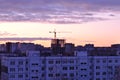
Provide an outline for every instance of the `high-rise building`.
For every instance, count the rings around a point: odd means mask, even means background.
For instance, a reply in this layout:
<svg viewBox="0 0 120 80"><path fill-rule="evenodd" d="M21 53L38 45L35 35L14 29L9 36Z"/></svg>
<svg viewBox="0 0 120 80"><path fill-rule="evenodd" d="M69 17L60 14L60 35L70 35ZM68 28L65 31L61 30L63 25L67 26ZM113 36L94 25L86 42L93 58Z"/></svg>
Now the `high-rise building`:
<svg viewBox="0 0 120 80"><path fill-rule="evenodd" d="M17 43L7 42L6 45L6 51L10 53L13 53L20 49L20 43L18 41Z"/></svg>
<svg viewBox="0 0 120 80"><path fill-rule="evenodd" d="M65 47L64 48L65 40L63 39L52 39L51 42L51 47L53 55L58 55L58 54L62 55L64 53L64 49Z"/></svg>
<svg viewBox="0 0 120 80"><path fill-rule="evenodd" d="M65 43L65 51L64 55L73 56L74 55L74 51L75 47L74 44L70 43Z"/></svg>

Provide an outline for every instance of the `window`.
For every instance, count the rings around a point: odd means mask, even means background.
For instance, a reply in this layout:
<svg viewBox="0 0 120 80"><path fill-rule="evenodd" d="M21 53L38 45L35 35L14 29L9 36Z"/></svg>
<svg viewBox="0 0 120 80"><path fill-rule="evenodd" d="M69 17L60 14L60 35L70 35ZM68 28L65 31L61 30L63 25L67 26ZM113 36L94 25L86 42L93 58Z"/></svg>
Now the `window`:
<svg viewBox="0 0 120 80"><path fill-rule="evenodd" d="M60 61L56 61L56 64L60 64Z"/></svg>
<svg viewBox="0 0 120 80"><path fill-rule="evenodd" d="M49 67L50 72L52 69L53 71L53 67Z"/></svg>
<svg viewBox="0 0 120 80"><path fill-rule="evenodd" d="M100 75L100 72L96 72L96 75Z"/></svg>
<svg viewBox="0 0 120 80"><path fill-rule="evenodd" d="M68 69L73 70L74 70L74 67L71 67Z"/></svg>
<svg viewBox="0 0 120 80"><path fill-rule="evenodd" d="M102 75L106 75L106 72L103 72Z"/></svg>
<svg viewBox="0 0 120 80"><path fill-rule="evenodd" d="M100 80L100 78L96 78L96 80Z"/></svg>
<svg viewBox="0 0 120 80"><path fill-rule="evenodd" d="M70 73L70 77L74 77L74 73Z"/></svg>
<svg viewBox="0 0 120 80"><path fill-rule="evenodd" d="M87 69L82 68L81 71L86 71Z"/></svg>
<svg viewBox="0 0 120 80"><path fill-rule="evenodd" d="M32 79L38 79L38 76L33 76Z"/></svg>
<svg viewBox="0 0 120 80"><path fill-rule="evenodd" d="M10 64L11 65L15 65L15 61L11 61Z"/></svg>
<svg viewBox="0 0 120 80"><path fill-rule="evenodd" d="M15 72L15 68L10 68L10 72Z"/></svg>
<svg viewBox="0 0 120 80"><path fill-rule="evenodd" d="M78 68L79 67L76 67L76 71Z"/></svg>
<svg viewBox="0 0 120 80"><path fill-rule="evenodd" d="M96 66L96 69L100 69L100 66Z"/></svg>
<svg viewBox="0 0 120 80"><path fill-rule="evenodd" d="M23 75L21 74L17 76L19 77L17 78L23 78Z"/></svg>
<svg viewBox="0 0 120 80"><path fill-rule="evenodd" d="M70 63L74 63L74 60L70 60Z"/></svg>
<svg viewBox="0 0 120 80"><path fill-rule="evenodd" d="M90 71L89 75L93 75L92 71L91 73Z"/></svg>
<svg viewBox="0 0 120 80"><path fill-rule="evenodd" d="M46 74L42 74L41 77L44 77L45 75Z"/></svg>
<svg viewBox="0 0 120 80"><path fill-rule="evenodd" d="M33 66L38 66L38 63L32 63Z"/></svg>
<svg viewBox="0 0 120 80"><path fill-rule="evenodd" d="M112 69L112 66L108 66L108 69Z"/></svg>
<svg viewBox="0 0 120 80"><path fill-rule="evenodd" d="M42 67L41 70L45 70L45 67Z"/></svg>
<svg viewBox="0 0 120 80"><path fill-rule="evenodd" d="M23 68L18 68L18 71L23 71Z"/></svg>
<svg viewBox="0 0 120 80"><path fill-rule="evenodd" d="M103 60L103 63L106 63L106 60Z"/></svg>
<svg viewBox="0 0 120 80"><path fill-rule="evenodd" d="M52 64L53 64L53 61L50 61L47 63Z"/></svg>
<svg viewBox="0 0 120 80"><path fill-rule="evenodd" d="M48 74L49 77L53 77L53 74Z"/></svg>
<svg viewBox="0 0 120 80"><path fill-rule="evenodd" d="M91 69L92 69L93 66L88 67Z"/></svg>
<svg viewBox="0 0 120 80"><path fill-rule="evenodd" d="M119 62L117 61L119 60L115 60L115 63Z"/></svg>
<svg viewBox="0 0 120 80"><path fill-rule="evenodd" d="M42 64L45 64L45 60L42 60Z"/></svg>
<svg viewBox="0 0 120 80"><path fill-rule="evenodd" d="M63 60L62 63L66 64L67 62L67 60Z"/></svg>
<svg viewBox="0 0 120 80"><path fill-rule="evenodd" d="M28 61L26 61L26 64L28 64Z"/></svg>
<svg viewBox="0 0 120 80"><path fill-rule="evenodd" d="M56 77L59 77L61 75L58 73L57 72Z"/></svg>
<svg viewBox="0 0 120 80"><path fill-rule="evenodd" d="M96 60L97 63L100 63L100 60Z"/></svg>
<svg viewBox="0 0 120 80"><path fill-rule="evenodd" d="M109 63L113 62L111 61L113 60L109 60Z"/></svg>
<svg viewBox="0 0 120 80"><path fill-rule="evenodd" d="M106 80L106 78L101 79L104 80Z"/></svg>
<svg viewBox="0 0 120 80"><path fill-rule="evenodd" d="M63 70L67 70L67 67L63 67Z"/></svg>
<svg viewBox="0 0 120 80"><path fill-rule="evenodd" d="M63 73L63 76L67 76L67 73Z"/></svg>
<svg viewBox="0 0 120 80"><path fill-rule="evenodd" d="M19 61L18 63L19 65L23 65L23 61Z"/></svg>
<svg viewBox="0 0 120 80"><path fill-rule="evenodd" d="M26 66L26 71L28 71L28 68Z"/></svg>
<svg viewBox="0 0 120 80"><path fill-rule="evenodd" d="M26 74L26 77L28 77L28 74Z"/></svg>
<svg viewBox="0 0 120 80"><path fill-rule="evenodd" d="M13 75L10 75L10 78L15 78L15 75L11 74Z"/></svg>

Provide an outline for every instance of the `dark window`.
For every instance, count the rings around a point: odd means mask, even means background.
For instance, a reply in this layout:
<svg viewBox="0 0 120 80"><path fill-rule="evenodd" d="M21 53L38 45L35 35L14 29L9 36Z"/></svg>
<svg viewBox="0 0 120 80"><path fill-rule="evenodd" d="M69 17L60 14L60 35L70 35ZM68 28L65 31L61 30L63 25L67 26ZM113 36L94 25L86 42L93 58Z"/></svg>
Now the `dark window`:
<svg viewBox="0 0 120 80"><path fill-rule="evenodd" d="M41 70L45 70L45 67L42 67Z"/></svg>
<svg viewBox="0 0 120 80"><path fill-rule="evenodd" d="M23 71L23 68L18 68L18 71Z"/></svg>
<svg viewBox="0 0 120 80"><path fill-rule="evenodd" d="M97 63L100 63L100 60L96 60Z"/></svg>
<svg viewBox="0 0 120 80"><path fill-rule="evenodd" d="M106 60L103 60L103 63L106 63Z"/></svg>
<svg viewBox="0 0 120 80"><path fill-rule="evenodd" d="M15 68L10 68L10 72L15 72Z"/></svg>
<svg viewBox="0 0 120 80"><path fill-rule="evenodd" d="M67 76L67 73L64 73L63 76Z"/></svg>
<svg viewBox="0 0 120 80"><path fill-rule="evenodd" d="M113 62L111 61L113 60L109 60L109 63Z"/></svg>
<svg viewBox="0 0 120 80"><path fill-rule="evenodd" d="M19 61L18 63L19 65L23 65L23 61Z"/></svg>
<svg viewBox="0 0 120 80"><path fill-rule="evenodd" d="M73 70L74 70L74 67L71 67L68 69Z"/></svg>
<svg viewBox="0 0 120 80"><path fill-rule="evenodd" d="M67 67L63 67L63 70L67 70Z"/></svg>
<svg viewBox="0 0 120 80"><path fill-rule="evenodd" d="M100 78L96 78L96 80L100 80Z"/></svg>
<svg viewBox="0 0 120 80"><path fill-rule="evenodd" d="M58 73L57 72L56 77L59 77L61 75Z"/></svg>
<svg viewBox="0 0 120 80"><path fill-rule="evenodd" d="M46 75L44 74L40 75L43 77Z"/></svg>
<svg viewBox="0 0 120 80"><path fill-rule="evenodd" d="M15 75L10 75L10 78L15 78Z"/></svg>
<svg viewBox="0 0 120 80"><path fill-rule="evenodd" d="M49 77L53 77L53 74L48 74Z"/></svg>
<svg viewBox="0 0 120 80"><path fill-rule="evenodd" d="M28 74L26 74L26 77L28 77Z"/></svg>
<svg viewBox="0 0 120 80"><path fill-rule="evenodd" d="M70 77L74 77L74 73L70 73Z"/></svg>
<svg viewBox="0 0 120 80"><path fill-rule="evenodd" d="M115 63L119 62L117 61L119 60L115 60Z"/></svg>
<svg viewBox="0 0 120 80"><path fill-rule="evenodd" d="M52 64L53 64L53 61L50 61L47 63Z"/></svg>
<svg viewBox="0 0 120 80"><path fill-rule="evenodd" d="M96 72L96 75L100 75L100 72Z"/></svg>
<svg viewBox="0 0 120 80"><path fill-rule="evenodd" d="M11 65L15 65L15 61L11 61L10 64Z"/></svg>
<svg viewBox="0 0 120 80"><path fill-rule="evenodd" d="M45 60L42 60L42 64L45 64Z"/></svg>
<svg viewBox="0 0 120 80"><path fill-rule="evenodd" d="M101 79L104 80L106 80L106 78Z"/></svg>
<svg viewBox="0 0 120 80"><path fill-rule="evenodd" d="M50 72L52 69L53 71L53 67L49 67Z"/></svg>
<svg viewBox="0 0 120 80"><path fill-rule="evenodd" d="M23 77L22 73L21 75L18 75L18 78L23 78Z"/></svg>
<svg viewBox="0 0 120 80"><path fill-rule="evenodd" d="M100 69L100 66L96 66L96 69Z"/></svg>
<svg viewBox="0 0 120 80"><path fill-rule="evenodd" d="M26 64L28 64L28 61L26 61Z"/></svg>
<svg viewBox="0 0 120 80"><path fill-rule="evenodd" d="M70 60L70 63L74 63L74 60Z"/></svg>
<svg viewBox="0 0 120 80"><path fill-rule="evenodd" d="M56 64L60 64L60 61L56 61Z"/></svg>
<svg viewBox="0 0 120 80"><path fill-rule="evenodd" d="M106 75L106 72L103 72L102 75Z"/></svg>

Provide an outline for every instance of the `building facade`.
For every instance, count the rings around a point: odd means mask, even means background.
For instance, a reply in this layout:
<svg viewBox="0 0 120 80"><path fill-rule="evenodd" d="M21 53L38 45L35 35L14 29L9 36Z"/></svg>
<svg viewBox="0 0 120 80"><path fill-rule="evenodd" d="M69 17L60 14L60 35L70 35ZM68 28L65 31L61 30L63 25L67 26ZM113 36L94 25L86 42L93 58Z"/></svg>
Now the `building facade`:
<svg viewBox="0 0 120 80"><path fill-rule="evenodd" d="M1 72L1 80L118 80L119 74L120 61L120 57L119 55L113 56L90 56L87 51L76 51L74 55L75 56L49 56L45 57L41 56L39 52L37 51L29 51L27 54L27 56L20 57L14 56L15 57L11 56L2 57L1 62L2 71Z"/></svg>

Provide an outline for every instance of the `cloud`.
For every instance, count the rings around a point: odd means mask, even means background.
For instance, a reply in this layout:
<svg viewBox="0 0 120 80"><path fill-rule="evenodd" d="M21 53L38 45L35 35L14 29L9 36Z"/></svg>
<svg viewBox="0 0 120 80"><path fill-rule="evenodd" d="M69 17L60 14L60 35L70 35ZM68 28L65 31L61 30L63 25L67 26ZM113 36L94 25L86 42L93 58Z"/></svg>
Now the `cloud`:
<svg viewBox="0 0 120 80"><path fill-rule="evenodd" d="M18 34L14 34L6 32L0 32L0 36L14 36Z"/></svg>
<svg viewBox="0 0 120 80"><path fill-rule="evenodd" d="M30 41L43 40L51 40L53 38L48 38L36 37L30 37L32 38L28 37L8 37L4 38L0 38L0 41Z"/></svg>
<svg viewBox="0 0 120 80"><path fill-rule="evenodd" d="M116 16L120 13L120 0L18 0L0 0L0 21L34 21L50 23L64 23L62 24L71 23L79 23L91 21L101 20L112 19ZM112 13L112 15L116 15L114 16L112 16L108 13ZM107 15L104 15L105 14ZM102 15L104 16L101 16Z"/></svg>

